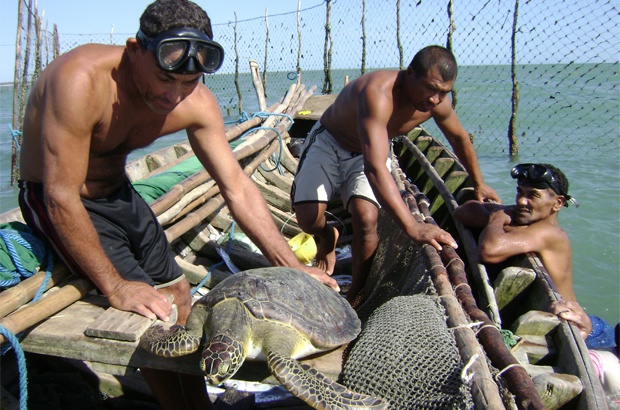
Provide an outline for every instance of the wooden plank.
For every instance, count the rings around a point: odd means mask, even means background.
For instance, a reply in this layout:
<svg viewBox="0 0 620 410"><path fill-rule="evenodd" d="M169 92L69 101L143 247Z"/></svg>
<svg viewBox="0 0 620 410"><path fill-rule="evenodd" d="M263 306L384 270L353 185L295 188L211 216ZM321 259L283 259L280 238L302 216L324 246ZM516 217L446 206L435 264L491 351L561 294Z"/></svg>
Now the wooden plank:
<svg viewBox="0 0 620 410"><path fill-rule="evenodd" d="M86 328L85 333L87 336L135 342L152 324L154 321L143 316L135 313L119 310L113 307L110 307L102 314L90 325Z"/></svg>
<svg viewBox="0 0 620 410"><path fill-rule="evenodd" d="M302 119L313 120L315 121L319 119L327 108L336 100L337 94L331 94L327 95L312 95L304 104L301 110L293 114L295 119Z"/></svg>

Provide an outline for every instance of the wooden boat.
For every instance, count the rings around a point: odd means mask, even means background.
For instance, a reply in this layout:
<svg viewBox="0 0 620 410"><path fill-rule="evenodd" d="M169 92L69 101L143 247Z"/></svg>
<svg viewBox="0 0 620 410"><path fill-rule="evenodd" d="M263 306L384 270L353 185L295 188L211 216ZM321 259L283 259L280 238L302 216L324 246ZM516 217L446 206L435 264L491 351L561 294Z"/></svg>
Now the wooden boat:
<svg viewBox="0 0 620 410"><path fill-rule="evenodd" d="M456 392L449 399L457 400L460 406L479 408L542 408L558 402L557 396L544 402L536 387L536 375L544 388L559 389L545 374L574 375L581 388L561 409L606 408L601 386L594 373L583 341L573 327L550 318L544 334L515 334L521 338L511 353L500 338L498 328L511 329L530 313L543 311L558 296L548 276L534 254L513 260L511 265L534 272L533 281L510 303L499 305L490 279L500 275L500 267L484 267L477 262L474 235L450 218L455 205L473 194L466 172L450 151L420 128L395 142L394 176L411 211L421 223L437 223L460 240L459 254L449 248L440 254L430 247L412 243L382 212L379 225L380 245L365 292L367 299L358 311L365 327L353 345L303 360L327 375L365 393L379 395L392 402L392 408L424 408L428 405L406 401L421 396L410 373L400 387L394 366L420 369L419 380L430 379L429 368L416 363L413 353L404 355L391 368L381 369L385 356L393 356L393 351L406 352L416 335L448 334L450 346L431 344L417 346L431 358L452 348L459 358L450 380ZM128 376L135 368L150 367L200 375L196 354L173 359L155 357L137 347L137 340L151 322L143 317L109 308L105 299L91 292L92 288L86 281L68 276L61 266L55 269L47 296L17 309L31 298L41 282L40 274L23 282L19 289L0 293L1 306L0 323L15 333L24 331L20 345L27 352L82 361L103 381L111 375ZM230 274L221 266L222 255L227 264L246 269L269 265L265 258L251 249L238 232L216 187L202 170L174 185L151 205L176 253L178 262L192 283L209 288ZM289 118L264 120L258 117L226 129L231 141L252 127L265 126L234 150L241 164L259 186L286 240L300 233L287 197L297 161L279 138L303 138L334 96L310 96L303 86L293 86L282 101L268 110L296 117L288 132ZM193 155L188 144L177 144L128 163L127 172L132 181L144 181L164 173ZM235 377L244 382L276 383L262 363L247 362ZM351 239L350 219L342 204L334 203L328 208L341 232L338 246L344 249ZM415 309L427 308L426 297L441 305L440 322L431 323L433 332L426 332ZM371 327L387 315L395 323L413 316L415 320L406 326L394 326L387 341ZM412 314L383 312L389 301L402 303ZM444 380L437 379L436 386L427 386L425 394L440 395L438 388L448 389ZM336 275L348 273L347 258L338 261ZM0 216L0 222L20 219L17 211ZM268 403L261 406L287 408L284 403ZM402 335L407 342L398 346L396 335ZM273 152L280 152L276 161L270 158ZM464 399L454 398L464 390ZM260 407L257 393L254 408ZM280 133L265 128L278 128Z"/></svg>

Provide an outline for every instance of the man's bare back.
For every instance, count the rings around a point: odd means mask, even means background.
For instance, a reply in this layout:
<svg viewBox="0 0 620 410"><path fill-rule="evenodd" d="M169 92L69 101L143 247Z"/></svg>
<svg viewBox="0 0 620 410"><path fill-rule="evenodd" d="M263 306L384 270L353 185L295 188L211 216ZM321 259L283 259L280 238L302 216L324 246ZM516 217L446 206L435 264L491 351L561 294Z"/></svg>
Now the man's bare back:
<svg viewBox="0 0 620 410"><path fill-rule="evenodd" d="M369 94L379 96L381 104L376 101L368 103L389 117L386 127L389 138L405 134L431 117L432 111L421 112L409 100L404 98L403 81L404 71L393 71L383 70L367 74L357 79L347 87L342 90L336 100L324 113L321 118L321 123L334 137L342 147L352 152L362 153L362 145L358 125L360 99L369 98Z"/></svg>

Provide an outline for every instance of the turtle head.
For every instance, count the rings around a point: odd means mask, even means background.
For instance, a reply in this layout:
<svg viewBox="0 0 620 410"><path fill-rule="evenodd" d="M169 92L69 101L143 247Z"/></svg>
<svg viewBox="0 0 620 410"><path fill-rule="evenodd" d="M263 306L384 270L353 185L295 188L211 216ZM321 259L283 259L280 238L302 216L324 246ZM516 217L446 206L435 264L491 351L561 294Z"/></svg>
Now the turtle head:
<svg viewBox="0 0 620 410"><path fill-rule="evenodd" d="M220 334L211 338L203 350L202 357L200 364L203 371L208 382L213 385L218 385L230 378L239 370L245 358L245 349L244 344L225 335Z"/></svg>

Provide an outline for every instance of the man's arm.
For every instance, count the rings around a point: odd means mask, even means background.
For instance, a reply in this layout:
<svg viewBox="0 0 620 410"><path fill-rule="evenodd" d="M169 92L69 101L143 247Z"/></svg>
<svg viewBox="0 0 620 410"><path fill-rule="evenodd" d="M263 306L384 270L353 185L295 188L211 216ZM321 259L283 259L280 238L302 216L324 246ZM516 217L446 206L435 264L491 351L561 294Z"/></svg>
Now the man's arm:
<svg viewBox="0 0 620 410"><path fill-rule="evenodd" d="M555 246L554 243L560 241L556 234L556 228L546 223L536 223L524 226L512 226L510 212L503 209L499 209L490 214L487 226L482 231L479 238L479 251L481 259L485 262L494 263L499 263L513 256L529 252L536 252L541 254L549 250Z"/></svg>
<svg viewBox="0 0 620 410"><path fill-rule="evenodd" d="M304 271L323 283L338 290L337 282L323 271L317 268L304 265L297 259L275 225L273 218L259 189L243 171L235 158L225 137L224 126L219 107L212 93L205 87L199 87L192 97L193 105L197 108L194 126L188 128L188 135L191 146L199 159L212 178L216 181L232 215L243 231L258 247L269 261L277 266L288 266Z"/></svg>
<svg viewBox="0 0 620 410"><path fill-rule="evenodd" d="M478 160L472 143L468 134L461 124L457 115L452 108L450 99L446 98L436 107L432 110L432 115L437 125L448 140L454 151L472 179L477 197L479 201L491 200L501 204L501 200L495 190L488 186L485 182L479 167Z"/></svg>
<svg viewBox="0 0 620 410"><path fill-rule="evenodd" d="M400 193L391 175L386 166L386 161L389 154L389 140L386 126L392 111L392 101L380 91L368 85L358 99L360 104L358 108L358 132L361 140L364 159L364 171L378 201L390 216L397 222L410 238L416 241L429 243L439 250L442 243L457 248L456 242L449 233L435 226L417 222L401 198Z"/></svg>
<svg viewBox="0 0 620 410"><path fill-rule="evenodd" d="M123 280L100 245L98 235L81 201L80 192L86 178L89 161L89 153L92 131L101 117L102 107L106 100L107 90L107 82L98 81L95 75L87 70L70 68L61 75L57 75L47 84L46 97L42 107L43 113L42 135L43 157L43 171L42 180L44 187L45 202L50 219L66 248L83 271L108 298L111 305L122 310L132 311L151 318L157 317L167 319L171 311L171 304L165 296L147 284Z"/></svg>
<svg viewBox="0 0 620 410"><path fill-rule="evenodd" d="M489 203L485 203L475 200L470 200L456 208L452 216L468 228L483 229L488 223L490 214L494 211L501 209L508 209L510 208L497 204Z"/></svg>

